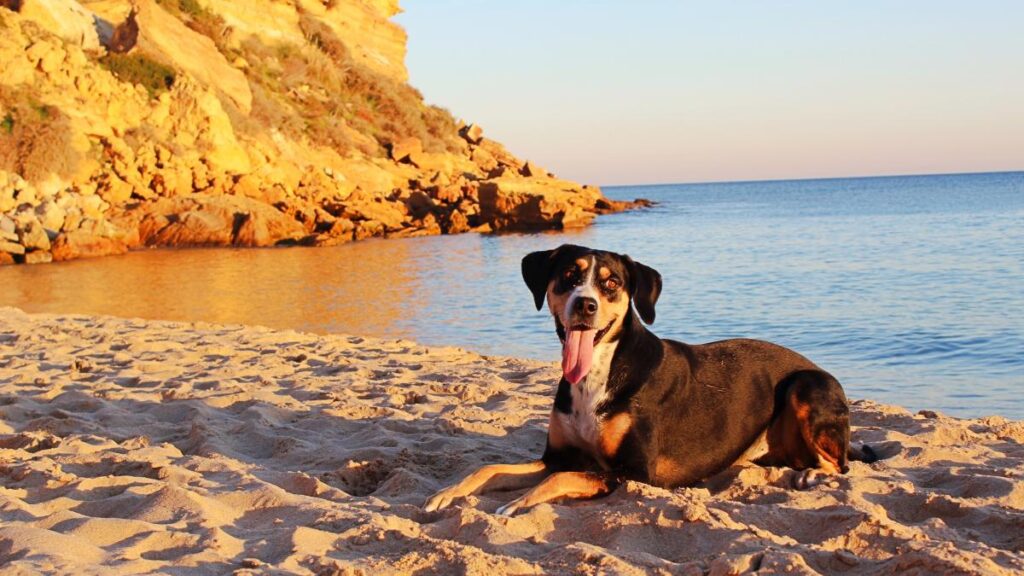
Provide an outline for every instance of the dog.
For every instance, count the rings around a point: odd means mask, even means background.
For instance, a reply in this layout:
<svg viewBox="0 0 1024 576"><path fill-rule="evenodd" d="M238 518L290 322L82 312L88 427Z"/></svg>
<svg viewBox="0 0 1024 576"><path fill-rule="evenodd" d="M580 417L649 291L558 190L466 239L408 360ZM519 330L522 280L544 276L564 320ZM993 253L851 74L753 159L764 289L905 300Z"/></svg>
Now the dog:
<svg viewBox="0 0 1024 576"><path fill-rule="evenodd" d="M691 485L746 461L765 466L787 466L798 471L796 488L809 488L828 476L846 473L849 459L871 461L876 457L867 445L856 451L850 446L849 409L843 389L834 377L792 350L771 343L749 339L732 339L694 346L657 337L645 327L655 322L655 306L663 285L659 272L624 255L567 244L552 250L529 253L522 261L522 274L539 311L546 299L562 346L562 373L549 419L546 447L540 459L529 463L487 465L427 499L425 511L440 510L469 495L494 490L533 489L496 511L505 516L554 500L592 498L608 494L626 479L668 488Z"/></svg>

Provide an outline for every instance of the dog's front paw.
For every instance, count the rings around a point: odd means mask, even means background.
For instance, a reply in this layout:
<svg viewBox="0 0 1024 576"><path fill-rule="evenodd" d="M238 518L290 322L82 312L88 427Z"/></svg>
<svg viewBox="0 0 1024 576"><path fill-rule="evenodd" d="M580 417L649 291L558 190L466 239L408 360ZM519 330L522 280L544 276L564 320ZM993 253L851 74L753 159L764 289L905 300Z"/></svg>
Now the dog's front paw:
<svg viewBox="0 0 1024 576"><path fill-rule="evenodd" d="M514 516L517 511L526 507L525 497L520 497L505 505L498 508L495 513L498 515L509 517Z"/></svg>
<svg viewBox="0 0 1024 576"><path fill-rule="evenodd" d="M833 476L819 469L813 468L798 472L793 479L793 485L796 490L808 490L820 485L826 485L830 487L837 487L837 482Z"/></svg>
<svg viewBox="0 0 1024 576"><path fill-rule="evenodd" d="M455 500L466 496L461 491L459 485L455 485L444 489L436 493L427 500L424 506L425 512L431 512L444 509L452 505Z"/></svg>

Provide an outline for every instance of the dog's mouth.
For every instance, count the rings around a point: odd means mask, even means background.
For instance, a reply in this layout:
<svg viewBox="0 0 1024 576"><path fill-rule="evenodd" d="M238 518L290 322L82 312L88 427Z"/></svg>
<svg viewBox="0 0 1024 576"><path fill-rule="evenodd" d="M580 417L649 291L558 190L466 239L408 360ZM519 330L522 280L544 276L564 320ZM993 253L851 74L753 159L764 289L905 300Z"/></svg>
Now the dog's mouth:
<svg viewBox="0 0 1024 576"><path fill-rule="evenodd" d="M585 378L591 367L594 347L609 332L615 319L611 320L605 327L599 330L585 323L581 323L574 325L567 330L563 326L558 320L558 331L563 343L562 366L564 378L572 384L576 384Z"/></svg>

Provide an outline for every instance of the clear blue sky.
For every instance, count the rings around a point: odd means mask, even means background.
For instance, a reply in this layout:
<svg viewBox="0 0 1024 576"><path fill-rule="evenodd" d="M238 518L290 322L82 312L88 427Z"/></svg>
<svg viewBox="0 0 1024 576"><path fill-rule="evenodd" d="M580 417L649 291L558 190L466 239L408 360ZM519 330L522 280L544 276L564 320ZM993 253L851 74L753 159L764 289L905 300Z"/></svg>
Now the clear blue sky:
<svg viewBox="0 0 1024 576"><path fill-rule="evenodd" d="M562 176L597 184L652 183L1024 169L1024 0L770 1L709 2L538 0L497 1L403 0L404 13L395 19L408 30L410 80L430 102L444 106L464 120L481 123L488 135Z"/></svg>

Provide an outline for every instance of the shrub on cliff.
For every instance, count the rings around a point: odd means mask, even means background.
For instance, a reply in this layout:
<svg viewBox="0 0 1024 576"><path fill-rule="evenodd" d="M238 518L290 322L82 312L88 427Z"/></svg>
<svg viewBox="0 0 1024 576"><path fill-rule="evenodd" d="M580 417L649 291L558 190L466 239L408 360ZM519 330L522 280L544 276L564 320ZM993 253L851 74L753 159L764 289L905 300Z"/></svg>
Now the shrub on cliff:
<svg viewBox="0 0 1024 576"><path fill-rule="evenodd" d="M9 93L0 98L0 109L6 110L0 120L0 169L20 175L27 180L40 181L54 175L64 178L70 177L77 169L81 156L71 142L72 134L68 118L55 107L39 104L26 95Z"/></svg>
<svg viewBox="0 0 1024 576"><path fill-rule="evenodd" d="M116 53L110 53L99 59L100 64L116 76L119 80L130 83L142 85L153 98L174 85L175 73L174 69L139 53L120 54Z"/></svg>

